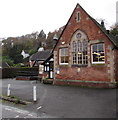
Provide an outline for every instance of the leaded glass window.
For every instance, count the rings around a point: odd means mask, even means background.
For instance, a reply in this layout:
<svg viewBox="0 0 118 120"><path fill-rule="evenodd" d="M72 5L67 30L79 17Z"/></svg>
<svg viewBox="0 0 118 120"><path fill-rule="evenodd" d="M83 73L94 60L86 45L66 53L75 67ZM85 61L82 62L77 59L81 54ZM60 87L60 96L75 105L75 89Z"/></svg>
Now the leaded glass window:
<svg viewBox="0 0 118 120"><path fill-rule="evenodd" d="M74 34L72 39L73 39L71 43L72 45L72 64L83 65L87 65L88 63L88 42L87 37L82 31L78 31L80 32L77 32Z"/></svg>
<svg viewBox="0 0 118 120"><path fill-rule="evenodd" d="M86 40L82 41L78 40L79 41L73 41L73 45L74 43L72 54L73 58L72 63L75 64L80 64L78 65L86 64L84 65L88 64L88 55L87 55L88 41Z"/></svg>

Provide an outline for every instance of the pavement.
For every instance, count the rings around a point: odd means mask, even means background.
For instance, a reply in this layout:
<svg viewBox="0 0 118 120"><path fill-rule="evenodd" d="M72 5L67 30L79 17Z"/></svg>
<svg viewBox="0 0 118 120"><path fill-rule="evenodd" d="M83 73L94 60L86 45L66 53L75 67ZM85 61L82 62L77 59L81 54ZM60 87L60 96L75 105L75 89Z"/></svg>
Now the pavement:
<svg viewBox="0 0 118 120"><path fill-rule="evenodd" d="M27 105L21 106L17 106L32 113L32 112L37 114L37 116L44 118L92 118L116 118L117 108L117 101L116 103L117 97L117 89L112 89L92 88L84 88L68 86L59 86L55 85L43 84L39 82L33 81L23 81L12 79L3 79L2 82L2 93L3 95L7 95L7 88L8 84L11 84L10 91L11 89L11 95L19 98L22 100L30 101L31 103ZM37 102L33 102L33 86L37 86L36 87Z"/></svg>

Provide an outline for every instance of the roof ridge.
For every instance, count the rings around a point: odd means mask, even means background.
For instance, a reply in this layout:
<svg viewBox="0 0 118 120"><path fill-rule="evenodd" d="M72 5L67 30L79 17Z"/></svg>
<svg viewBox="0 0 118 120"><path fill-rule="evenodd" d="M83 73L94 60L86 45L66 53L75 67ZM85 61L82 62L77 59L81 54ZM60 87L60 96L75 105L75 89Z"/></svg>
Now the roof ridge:
<svg viewBox="0 0 118 120"><path fill-rule="evenodd" d="M89 15L93 21L102 31L110 40L116 47L118 47L117 42L114 36L111 34L110 33L108 34L106 29L101 26L96 20Z"/></svg>

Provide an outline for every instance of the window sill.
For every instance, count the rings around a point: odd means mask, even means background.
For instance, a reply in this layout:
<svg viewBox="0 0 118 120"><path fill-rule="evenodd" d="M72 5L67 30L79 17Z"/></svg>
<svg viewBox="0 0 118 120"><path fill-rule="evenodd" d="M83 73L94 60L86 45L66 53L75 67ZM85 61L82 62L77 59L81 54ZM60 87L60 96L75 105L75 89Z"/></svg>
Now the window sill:
<svg viewBox="0 0 118 120"><path fill-rule="evenodd" d="M105 64L105 62L92 62L92 64Z"/></svg>
<svg viewBox="0 0 118 120"><path fill-rule="evenodd" d="M59 64L60 68L67 68L69 64Z"/></svg>
<svg viewBox="0 0 118 120"><path fill-rule="evenodd" d="M105 66L105 63L100 63L102 64L98 63L100 64L94 64L96 63L90 65L95 66Z"/></svg>
<svg viewBox="0 0 118 120"><path fill-rule="evenodd" d="M105 62L95 62L91 64L93 65L92 66L96 65L100 66L98 65L105 65Z"/></svg>
<svg viewBox="0 0 118 120"><path fill-rule="evenodd" d="M68 65L68 63L61 63L58 65Z"/></svg>
<svg viewBox="0 0 118 120"><path fill-rule="evenodd" d="M88 65L89 64L84 65L83 63L83 65L73 64L72 67L87 67Z"/></svg>

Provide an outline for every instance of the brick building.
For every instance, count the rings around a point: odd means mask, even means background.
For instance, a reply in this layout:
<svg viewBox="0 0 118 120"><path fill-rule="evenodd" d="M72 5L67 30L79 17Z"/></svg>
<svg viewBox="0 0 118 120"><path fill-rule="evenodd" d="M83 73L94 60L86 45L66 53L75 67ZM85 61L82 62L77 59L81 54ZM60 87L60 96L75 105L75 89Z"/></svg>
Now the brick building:
<svg viewBox="0 0 118 120"><path fill-rule="evenodd" d="M101 25L94 19L78 4L77 4L63 31L58 40L53 50L54 62L54 77L53 84L70 85L93 86L102 87L114 87L115 84L118 79L118 40L112 36L110 35L109 31L105 29L103 20L101 23Z"/></svg>

